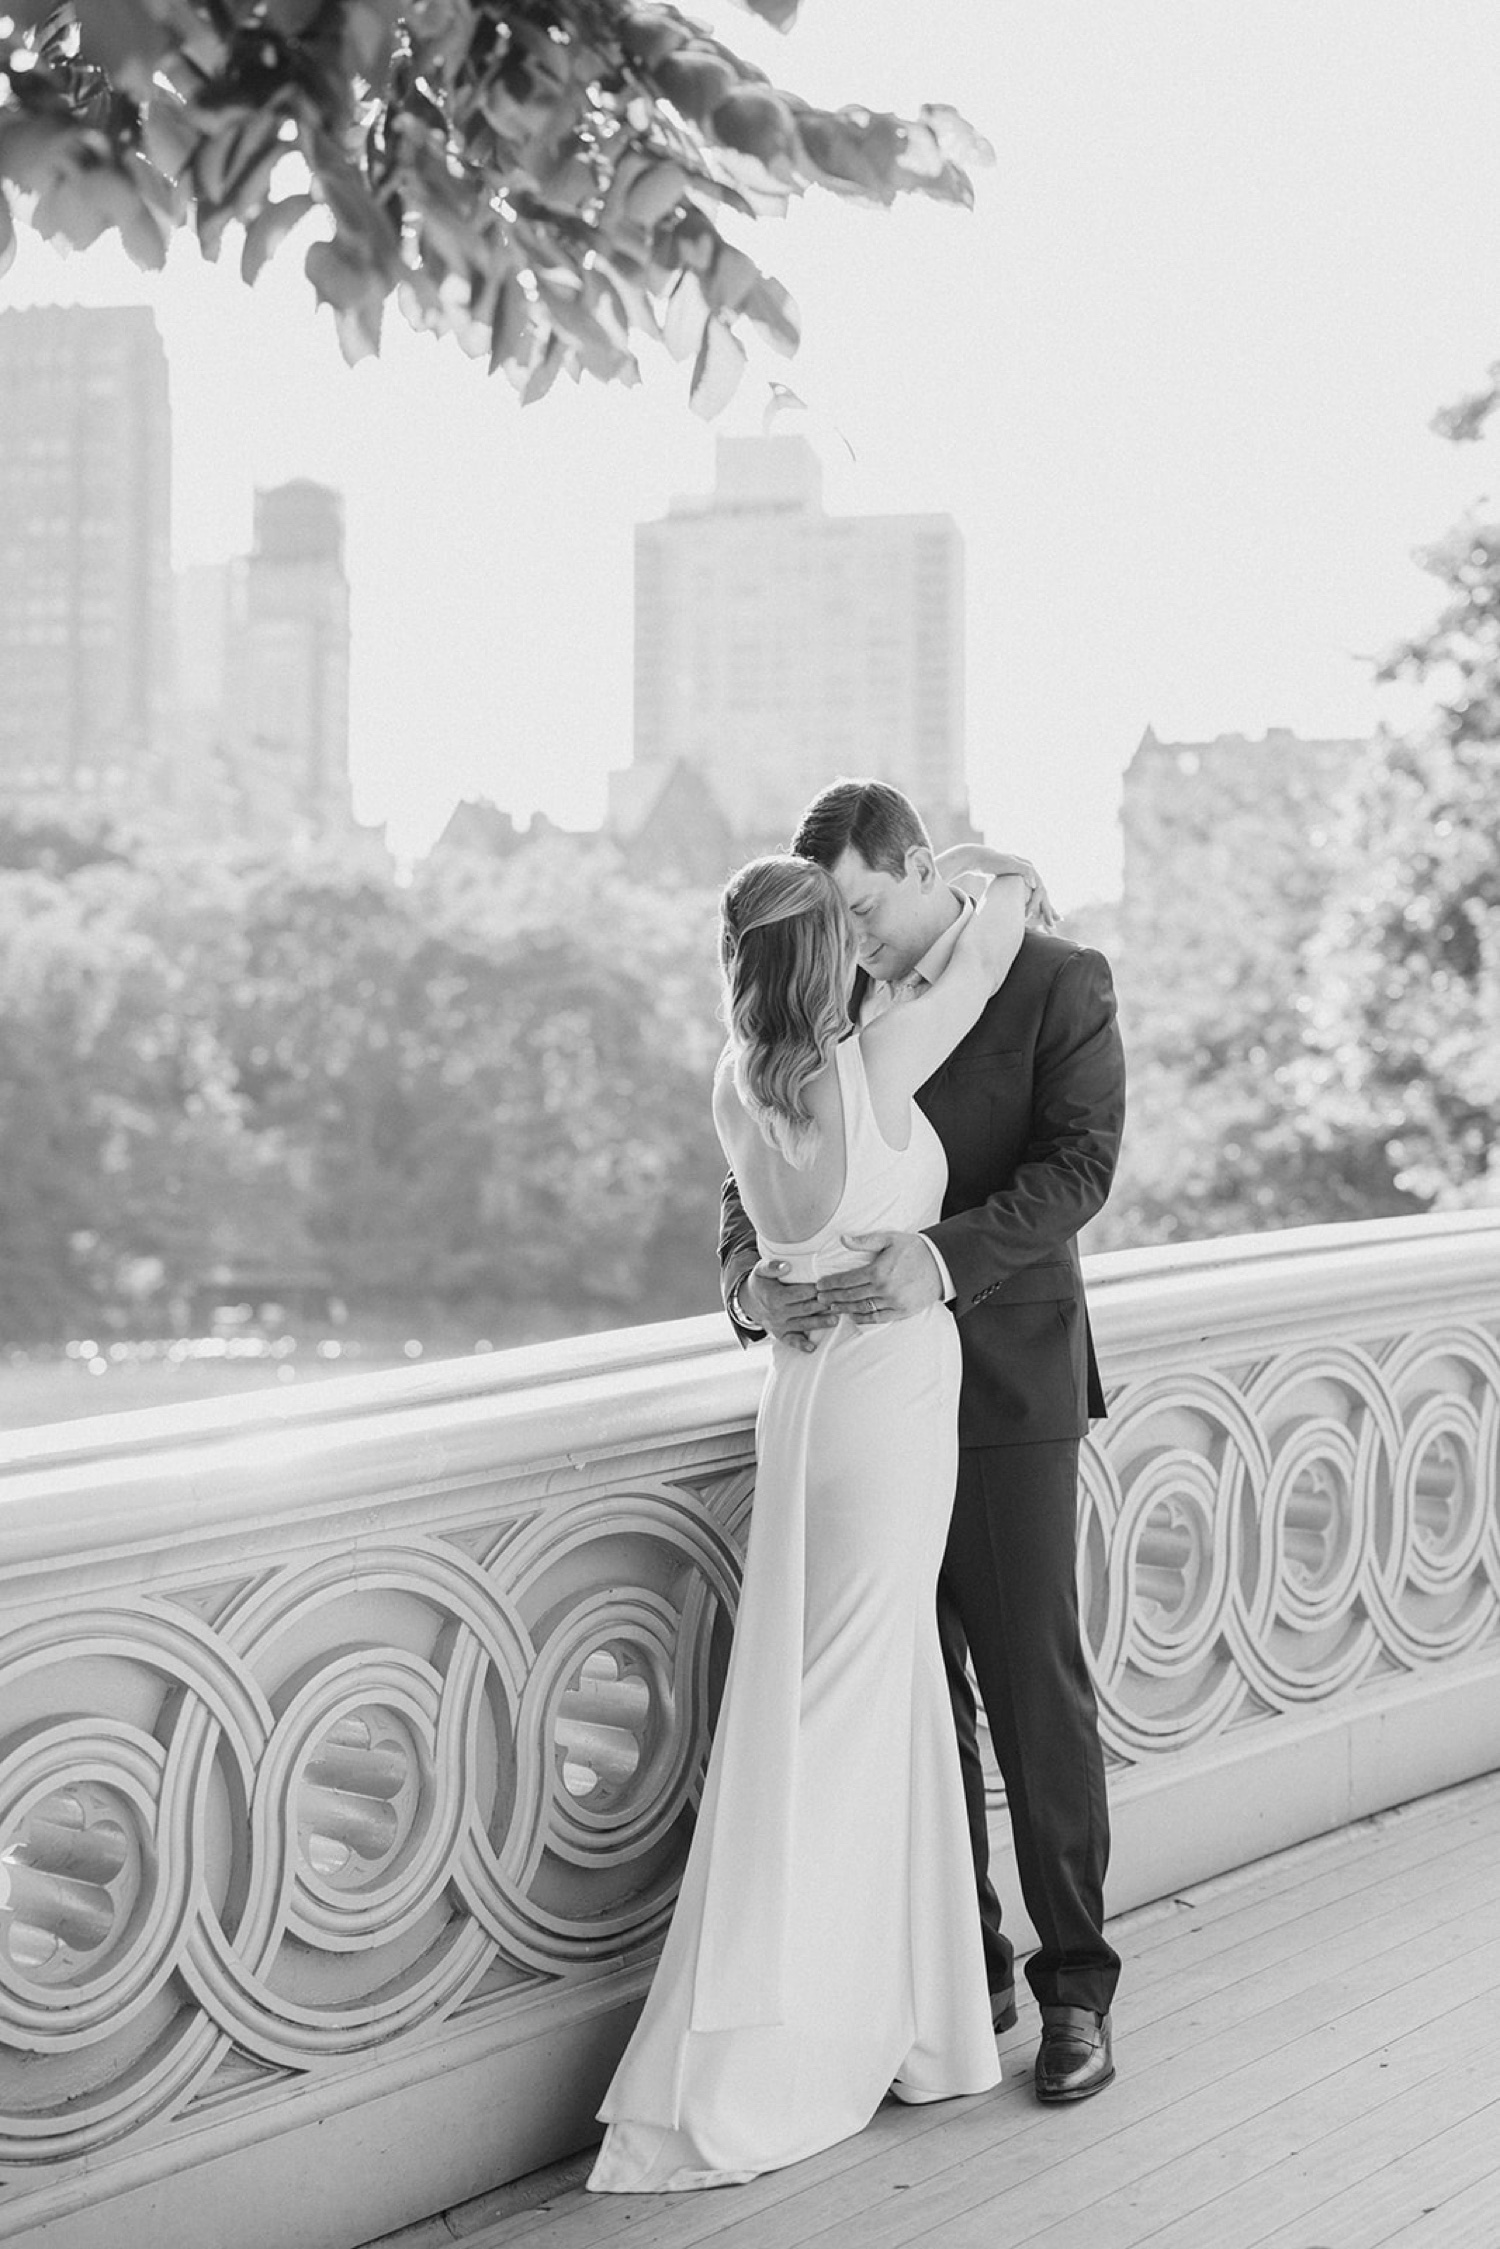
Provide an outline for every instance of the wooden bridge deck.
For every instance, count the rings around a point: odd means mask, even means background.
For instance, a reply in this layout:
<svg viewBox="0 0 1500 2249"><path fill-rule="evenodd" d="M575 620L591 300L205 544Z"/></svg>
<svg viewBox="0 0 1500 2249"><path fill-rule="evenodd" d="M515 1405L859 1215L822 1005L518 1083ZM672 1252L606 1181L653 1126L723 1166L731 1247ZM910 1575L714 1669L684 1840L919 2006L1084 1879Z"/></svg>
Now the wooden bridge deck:
<svg viewBox="0 0 1500 2249"><path fill-rule="evenodd" d="M1116 2016L1117 2083L1077 2108L1040 2109L1029 2088L1037 2024L1029 2003L1001 2046L1006 2082L985 2097L913 2110L889 2102L860 2138L745 2187L677 2197L588 2197L583 2157L391 2236L381 2249L561 2249L687 2249L706 2242L718 2249L899 2249L1023 2249L1379 2249L1496 2249L1500 2242L1500 1773L1362 1823L1120 1919L1111 1931L1126 1964Z"/></svg>

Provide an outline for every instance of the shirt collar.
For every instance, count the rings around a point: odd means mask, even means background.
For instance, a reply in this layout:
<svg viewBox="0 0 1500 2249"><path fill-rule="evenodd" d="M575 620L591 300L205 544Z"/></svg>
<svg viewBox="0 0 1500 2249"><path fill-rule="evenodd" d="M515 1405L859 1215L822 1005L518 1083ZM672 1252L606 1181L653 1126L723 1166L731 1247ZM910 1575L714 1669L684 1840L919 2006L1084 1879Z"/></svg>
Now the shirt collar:
<svg viewBox="0 0 1500 2249"><path fill-rule="evenodd" d="M910 972L910 980L924 984L933 984L946 968L961 933L976 911L975 900L964 893L954 892L961 909L957 917L940 935Z"/></svg>

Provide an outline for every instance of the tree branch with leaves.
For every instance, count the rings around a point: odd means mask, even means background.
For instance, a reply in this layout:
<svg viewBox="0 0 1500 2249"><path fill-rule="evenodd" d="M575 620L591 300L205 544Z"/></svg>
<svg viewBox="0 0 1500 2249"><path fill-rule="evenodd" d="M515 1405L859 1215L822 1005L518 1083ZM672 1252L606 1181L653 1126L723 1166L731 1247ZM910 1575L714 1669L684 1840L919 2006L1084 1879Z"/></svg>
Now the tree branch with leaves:
<svg viewBox="0 0 1500 2249"><path fill-rule="evenodd" d="M0 274L14 257L15 198L41 235L81 247L114 228L138 265L159 268L175 233L189 228L212 259L232 224L244 228L241 269L248 282L303 222L323 223L303 262L351 363L378 350L386 305L394 297L413 324L451 334L532 402L562 374L632 384L643 342L692 360L691 397L700 413L718 412L742 375L747 331L787 354L798 345L798 314L788 294L724 229L780 210L814 186L876 206L911 193L965 206L973 200L968 168L990 152L953 109L933 104L912 120L852 105L829 111L783 89L689 16L650 0L101 0L0 0ZM798 0L745 0L752 12L785 29Z"/></svg>

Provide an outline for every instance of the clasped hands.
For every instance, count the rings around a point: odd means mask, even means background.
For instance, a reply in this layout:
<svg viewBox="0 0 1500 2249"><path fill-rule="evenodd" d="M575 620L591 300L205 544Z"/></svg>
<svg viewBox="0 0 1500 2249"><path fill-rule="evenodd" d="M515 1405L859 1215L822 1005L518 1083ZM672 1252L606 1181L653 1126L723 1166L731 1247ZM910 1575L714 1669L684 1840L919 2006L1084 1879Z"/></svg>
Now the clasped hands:
<svg viewBox="0 0 1500 2249"><path fill-rule="evenodd" d="M865 1263L807 1281L787 1281L785 1259L761 1260L741 1285L740 1300L743 1310L776 1339L804 1351L815 1350L822 1335L846 1313L864 1327L907 1317L941 1299L941 1283L933 1251L920 1233L892 1232L840 1237L847 1248L866 1252Z"/></svg>

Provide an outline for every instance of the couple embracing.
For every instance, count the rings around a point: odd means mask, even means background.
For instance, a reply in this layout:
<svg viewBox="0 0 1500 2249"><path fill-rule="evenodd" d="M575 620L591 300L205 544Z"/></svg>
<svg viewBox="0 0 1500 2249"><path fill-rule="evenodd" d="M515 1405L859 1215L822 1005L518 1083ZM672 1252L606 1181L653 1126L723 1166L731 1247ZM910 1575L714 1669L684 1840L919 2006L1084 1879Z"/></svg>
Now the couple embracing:
<svg viewBox="0 0 1500 2249"><path fill-rule="evenodd" d="M590 2187L651 2193L739 2183L861 2131L888 2092L916 2103L981 2092L999 2082L995 2033L1015 2023L1014 1954L991 1882L971 1662L1005 1784L1023 1896L1040 1941L1026 1972L1042 2018L1035 2093L1048 2103L1088 2098L1113 2078L1110 2009L1119 1963L1102 1930L1108 1827L1103 1764L1076 1600L1078 1439L1104 1406L1084 1309L1075 1236L1108 1194L1123 1120L1124 1073L1109 972L1101 957L1050 934L1047 899L1027 863L975 846L935 855L915 808L885 784L848 781L830 787L806 811L789 857L752 861L725 889L720 937L729 1039L714 1087L714 1119L730 1164L720 1248L727 1308L741 1336L774 1339L757 1428L757 1491L730 1668L681 1894L645 2010L600 2112L608 2127Z"/></svg>

